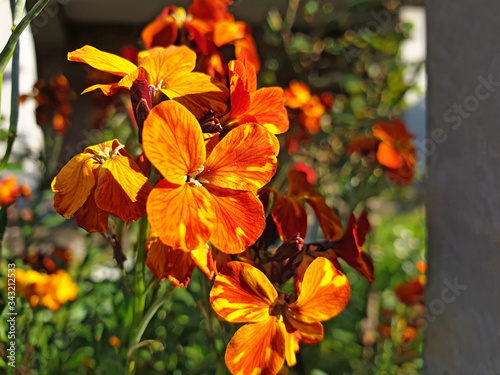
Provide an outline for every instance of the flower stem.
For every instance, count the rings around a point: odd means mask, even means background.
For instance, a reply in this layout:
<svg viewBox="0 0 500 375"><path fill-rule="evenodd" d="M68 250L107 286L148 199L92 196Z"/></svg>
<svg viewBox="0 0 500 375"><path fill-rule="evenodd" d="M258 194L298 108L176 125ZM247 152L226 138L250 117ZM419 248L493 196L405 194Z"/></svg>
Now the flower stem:
<svg viewBox="0 0 500 375"><path fill-rule="evenodd" d="M137 245L137 251L134 286L133 311L133 316L132 327L137 327L143 318L146 298L145 290L144 275L146 254L145 253L145 247L149 226L147 215L144 215L139 221L139 229ZM135 329L132 330L132 335L135 335Z"/></svg>

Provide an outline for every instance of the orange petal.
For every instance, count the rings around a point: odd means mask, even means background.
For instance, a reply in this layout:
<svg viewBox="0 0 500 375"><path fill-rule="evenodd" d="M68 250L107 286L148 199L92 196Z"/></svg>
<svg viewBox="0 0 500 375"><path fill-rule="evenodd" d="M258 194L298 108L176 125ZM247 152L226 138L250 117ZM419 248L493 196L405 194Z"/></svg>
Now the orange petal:
<svg viewBox="0 0 500 375"><path fill-rule="evenodd" d="M206 22L202 20L194 18L194 19L184 22L184 26L188 31L191 37L201 51L203 55L209 55L209 47L208 42L206 36L211 31L212 27Z"/></svg>
<svg viewBox="0 0 500 375"><path fill-rule="evenodd" d="M92 189L91 193L86 201L74 214L75 221L78 226L85 230L89 233L103 233L107 231L108 227L108 213L98 207L96 203L95 194L97 184ZM96 175L97 180L97 172Z"/></svg>
<svg viewBox="0 0 500 375"><path fill-rule="evenodd" d="M238 60L243 61L247 61L253 65L254 69L258 72L260 69L260 61L254 39L251 35L250 31L247 27L247 31L244 38L238 40L234 42L235 50L235 55Z"/></svg>
<svg viewBox="0 0 500 375"><path fill-rule="evenodd" d="M306 236L307 228L307 214L304 206L301 200L283 196L278 196L274 205L272 212L273 219L278 229L282 241L286 241L292 238L297 234L303 238Z"/></svg>
<svg viewBox="0 0 500 375"><path fill-rule="evenodd" d="M404 165L404 160L400 153L395 149L391 146L386 143L381 142L379 145L377 152L377 160L383 165L389 168L393 168L395 169L399 168Z"/></svg>
<svg viewBox="0 0 500 375"><path fill-rule="evenodd" d="M179 249L175 250L161 242L160 240L156 238L151 243L147 255L146 265L151 271L153 275L161 281L165 280L168 276L169 281L176 286L180 286L187 287L191 276L195 266L190 253Z"/></svg>
<svg viewBox="0 0 500 375"><path fill-rule="evenodd" d="M289 121L287 112L284 103L283 89L276 87L269 87L259 89L251 94L251 101L250 108L238 123L242 124L248 122L254 122L263 126L273 134L280 134L286 132L289 127Z"/></svg>
<svg viewBox="0 0 500 375"><path fill-rule="evenodd" d="M222 251L231 254L237 254L243 252L246 248L255 243L262 233L265 227L265 218L262 204L258 198L251 192L227 189L220 188L209 184L205 187L211 193L214 198L214 202L213 207L215 211L217 222L215 229L210 238L210 242L217 248Z"/></svg>
<svg viewBox="0 0 500 375"><path fill-rule="evenodd" d="M210 301L214 310L223 318L230 322L257 322L269 319L270 308L278 296L277 291L265 275L256 268L248 264L241 262L229 262L220 272L215 279L214 285L210 293Z"/></svg>
<svg viewBox="0 0 500 375"><path fill-rule="evenodd" d="M177 36L177 26L174 18L169 14L177 9L175 6L168 6L163 9L159 16L142 30L141 37L144 44L147 49L157 46L168 46L176 42Z"/></svg>
<svg viewBox="0 0 500 375"><path fill-rule="evenodd" d="M137 220L146 214L146 204L147 198L152 188L150 183L134 160L128 157L117 155L104 163L100 169L98 183L96 193L96 203L98 207L127 222L133 221Z"/></svg>
<svg viewBox="0 0 500 375"><path fill-rule="evenodd" d="M225 357L225 361L228 368L232 374L245 375L276 375L284 364L285 350L285 328L283 322L278 321L276 317L272 316L264 321L257 323L248 324L240 328L235 334L227 346Z"/></svg>
<svg viewBox="0 0 500 375"><path fill-rule="evenodd" d="M206 151L200 126L195 117L183 106L173 101L165 101L154 107L149 114L144 124L143 135L143 146L147 157L165 178L166 180L179 185L184 184L186 175L197 171L202 167L205 160Z"/></svg>
<svg viewBox="0 0 500 375"><path fill-rule="evenodd" d="M213 198L203 186L194 187L187 184L179 185L171 184L166 180L162 180L151 192L148 198L147 205L147 210L151 227L164 243L168 244L174 248L180 248L184 250L194 250L204 246L209 239L215 225L215 214L212 206Z"/></svg>
<svg viewBox="0 0 500 375"><path fill-rule="evenodd" d="M207 21L216 22L226 20L232 20L233 16L228 12L228 6L233 2L230 0L193 0L193 1L188 10L188 14L192 15L194 18L198 18Z"/></svg>
<svg viewBox="0 0 500 375"><path fill-rule="evenodd" d="M391 182L397 185L406 185L410 184L413 180L414 176L414 168L408 165L405 161L400 168L394 169L389 168L385 171L387 176Z"/></svg>
<svg viewBox="0 0 500 375"><path fill-rule="evenodd" d="M290 368L296 364L296 353L300 350L299 343L304 342L310 344L321 342L324 336L324 332L322 324L318 322L310 323L306 323L295 321L293 325L297 330L292 333L286 332L286 355L285 355L287 364Z"/></svg>
<svg viewBox="0 0 500 375"><path fill-rule="evenodd" d="M55 194L54 199L54 207L59 214L68 219L74 214L74 212L82 206L89 196L96 182L93 170L99 167L99 163L93 159L93 155L88 153L82 153L75 156L65 165L51 183L52 190Z"/></svg>
<svg viewBox="0 0 500 375"><path fill-rule="evenodd" d="M292 169L287 172L287 174L289 185L289 191L288 196L293 197L318 196L318 194L315 190L313 186L307 181L307 175L305 172Z"/></svg>
<svg viewBox="0 0 500 375"><path fill-rule="evenodd" d="M207 247L203 247L196 250L191 251L191 255L193 260L200 270L211 280L213 276L215 268L214 267L214 263L211 250Z"/></svg>
<svg viewBox="0 0 500 375"><path fill-rule="evenodd" d="M325 321L340 313L348 303L350 294L350 287L347 278L335 268L331 262L325 258L319 257L310 264L305 273L301 287L301 291L297 300L289 306L299 321L306 322Z"/></svg>
<svg viewBox="0 0 500 375"><path fill-rule="evenodd" d="M247 87L246 76L246 70L244 65L241 61L233 60L228 64L229 70L231 101L231 111L228 118L236 118L247 113L250 107L250 93Z"/></svg>
<svg viewBox="0 0 500 375"><path fill-rule="evenodd" d="M188 74L181 75L170 81L165 81L162 87L162 91L167 97L180 103L190 110L193 114L199 118L208 110L213 110L216 114L221 115L225 113L227 108L227 102L229 95L227 87L215 79L204 73L193 72Z"/></svg>
<svg viewBox="0 0 500 375"><path fill-rule="evenodd" d="M214 134L207 133L203 133L204 141L205 141L206 153L206 157L208 158L215 147L219 142L220 133L212 133Z"/></svg>
<svg viewBox="0 0 500 375"><path fill-rule="evenodd" d="M255 191L270 181L276 170L275 142L272 137L275 137L264 129L255 124L248 124L236 128L230 131L216 146L205 164L205 168L200 176L215 186L237 190L242 190Z"/></svg>
<svg viewBox="0 0 500 375"><path fill-rule="evenodd" d="M246 81L245 86L247 90L251 93L255 92L257 89L257 77L256 70L253 64L251 63L246 59L244 61L243 59L244 66L246 73Z"/></svg>
<svg viewBox="0 0 500 375"><path fill-rule="evenodd" d="M332 208L327 205L324 197L318 196L313 197L305 198L305 200L313 209L315 213L325 238L330 241L335 241L339 240L342 236L343 232L342 225L340 219Z"/></svg>
<svg viewBox="0 0 500 375"><path fill-rule="evenodd" d="M212 244L212 254L215 274L217 274L223 269L226 264L232 261L232 256L219 250Z"/></svg>
<svg viewBox="0 0 500 375"><path fill-rule="evenodd" d="M244 38L246 29L246 24L240 21L236 22L230 21L223 21L217 23L214 30L213 37L214 42L217 47L221 47L226 44L228 44L237 40Z"/></svg>
<svg viewBox="0 0 500 375"><path fill-rule="evenodd" d="M309 87L304 83L293 81L289 83L289 88L285 89L284 96L285 96L286 106L293 109L297 109L308 103L311 98L311 93Z"/></svg>
<svg viewBox="0 0 500 375"><path fill-rule="evenodd" d="M136 70L138 68L133 63L126 59L113 54L101 51L94 47L87 45L68 54L68 60L75 62L83 62L98 70L103 71L120 76L125 76Z"/></svg>

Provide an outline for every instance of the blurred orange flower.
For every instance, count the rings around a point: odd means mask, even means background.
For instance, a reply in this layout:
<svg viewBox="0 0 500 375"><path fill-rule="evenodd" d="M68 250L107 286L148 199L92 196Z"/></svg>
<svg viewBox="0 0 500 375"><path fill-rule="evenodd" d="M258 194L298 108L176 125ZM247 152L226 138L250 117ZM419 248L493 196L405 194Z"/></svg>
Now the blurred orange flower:
<svg viewBox="0 0 500 375"><path fill-rule="evenodd" d="M415 148L411 141L415 138L412 134L407 131L405 124L401 121L396 119L389 123L384 121L380 121L374 124L372 128L373 134L381 140L377 152L377 158L380 163L387 168L386 174L393 183L400 185L404 185L408 184L413 180L416 152Z"/></svg>
<svg viewBox="0 0 500 375"><path fill-rule="evenodd" d="M63 270L59 270L51 275L43 274L33 270L25 271L16 267L15 276L16 274L16 291L29 301L32 307L39 305L46 307L53 311L58 310L62 304L75 299L77 295L78 288L67 272Z"/></svg>
<svg viewBox="0 0 500 375"><path fill-rule="evenodd" d="M359 153L363 156L375 155L377 151L380 141L379 139L373 136L365 135L356 135L347 146L347 154Z"/></svg>
<svg viewBox="0 0 500 375"><path fill-rule="evenodd" d="M212 110L219 115L225 113L228 94L228 90L223 84L203 73L193 72L196 64L196 53L185 46L170 46L166 48L157 47L152 49L140 52L138 56L138 66L126 59L116 55L101 51L88 45L67 54L69 61L83 62L99 70L123 77L120 81L109 84L96 84L84 90L82 94L99 88L106 95L112 95L121 88L129 89L140 74L146 75L149 86L155 89L155 101L159 102L163 94L187 107L196 116L200 117L208 110Z"/></svg>
<svg viewBox="0 0 500 375"><path fill-rule="evenodd" d="M84 152L73 157L61 170L52 183L52 190L55 194L54 205L57 212L68 219L74 214L77 225L89 232L105 232L108 227L108 214L111 214L127 222L137 220L146 213L146 202L151 186L148 180L134 160L116 139L86 148Z"/></svg>
<svg viewBox="0 0 500 375"><path fill-rule="evenodd" d="M15 201L20 196L25 199L30 200L32 196L32 191L30 186L25 184L19 184L17 178L13 175L7 175L0 178L0 207L3 207Z"/></svg>
<svg viewBox="0 0 500 375"><path fill-rule="evenodd" d="M210 301L217 314L231 323L248 323L237 331L227 346L225 358L226 364L232 374L250 375L255 373L270 374L277 374L286 359L288 366L296 365L296 353L299 349L299 342L316 343L322 340L324 334L321 322L328 320L340 313L348 303L350 292L350 287L346 277L335 268L331 262L324 258L318 258L312 262L305 274L302 289L293 303L291 297L279 292L262 272L250 265L242 262L229 262L216 277L210 296Z"/></svg>
<svg viewBox="0 0 500 375"><path fill-rule="evenodd" d="M330 107L333 103L333 97L330 95L324 95L323 101L320 97L311 94L309 87L304 83L292 81L284 92L285 98L285 105L290 108L300 110L299 119L299 123L312 134L317 134L320 130L320 122L321 118L325 113L327 108L324 103L325 101Z"/></svg>
<svg viewBox="0 0 500 375"><path fill-rule="evenodd" d="M256 195L256 191L268 182L276 171L275 136L256 124L249 124L232 129L221 141L217 143L218 137L212 137L206 146L200 125L196 118L184 107L173 101L166 101L153 108L145 122L143 133L143 143L145 155L164 177L153 189L148 199L147 210L152 228L162 241L173 248L188 251L203 248L208 240L220 250L229 253L240 253L257 240L266 225L262 205Z"/></svg>
<svg viewBox="0 0 500 375"><path fill-rule="evenodd" d="M256 72L253 66L247 62L244 63L238 60L233 60L229 64L231 111L221 119L221 124L229 128L249 123L255 123L264 127L273 134L278 134L286 132L289 126L288 116L284 104L284 98L283 89L276 87L268 87L257 90Z"/></svg>
<svg viewBox="0 0 500 375"><path fill-rule="evenodd" d="M338 241L342 236L342 226L340 220L334 210L326 205L325 198L319 195L308 181L306 173L292 169L288 171L288 178L289 184L287 196L279 195L272 210L272 216L277 227L281 238L284 242L293 238L298 234L302 238L306 237L307 227L307 213L304 205L304 201L311 206L315 213L325 238L330 241Z"/></svg>

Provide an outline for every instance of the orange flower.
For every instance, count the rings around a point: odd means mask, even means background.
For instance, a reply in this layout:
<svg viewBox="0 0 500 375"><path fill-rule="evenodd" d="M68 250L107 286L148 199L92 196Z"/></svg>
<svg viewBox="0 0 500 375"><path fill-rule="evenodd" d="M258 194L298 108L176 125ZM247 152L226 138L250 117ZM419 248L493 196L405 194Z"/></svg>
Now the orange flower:
<svg viewBox="0 0 500 375"><path fill-rule="evenodd" d="M170 282L176 286L182 286L186 288L189 281L196 264L202 270L209 279L213 279L214 267L211 252L209 248L202 248L188 252L178 249L174 249L160 241L156 236L152 236L148 243L148 253L146 263L152 274L162 281L168 278Z"/></svg>
<svg viewBox="0 0 500 375"><path fill-rule="evenodd" d="M121 344L121 340L116 336L114 335L109 338L109 343L112 347L119 348Z"/></svg>
<svg viewBox="0 0 500 375"><path fill-rule="evenodd" d="M52 183L52 190L55 194L54 201L55 209L63 216L68 219L74 214L77 225L89 232L106 232L108 225L108 214L111 214L127 222L137 220L146 213L146 200L151 189L151 185L131 156L124 150L123 146L115 139L85 149L83 153L74 156L61 170Z"/></svg>
<svg viewBox="0 0 500 375"><path fill-rule="evenodd" d="M193 72L196 64L196 53L185 46L170 46L166 48L157 47L149 50L140 52L138 58L138 66L124 58L97 49L88 45L67 54L69 61L83 62L99 70L123 77L119 82L108 84L99 84L88 87L83 93L99 89L106 95L112 95L122 87L130 89L133 83L138 77L141 69L145 71L149 85L154 87L156 101L160 101L163 94L185 106L198 117L202 116L204 112L211 109L218 114L224 113L226 109L226 103L228 96L227 88L222 84L204 73Z"/></svg>
<svg viewBox="0 0 500 375"><path fill-rule="evenodd" d="M337 241L342 235L342 228L340 220L332 208L326 205L324 197L320 196L308 182L306 173L295 170L288 170L289 191L287 196L278 195L272 211L272 216L280 234L282 241L292 240L297 234L304 239L307 231L307 213L303 202L308 203L314 211L319 222L321 228L326 239L330 241Z"/></svg>
<svg viewBox="0 0 500 375"><path fill-rule="evenodd" d="M220 120L222 124L230 128L248 123L256 123L264 127L273 134L278 134L286 132L289 126L288 116L284 104L283 90L278 87L268 87L257 90L256 72L252 65L246 62L244 63L237 60L232 60L229 65L231 111Z"/></svg>
<svg viewBox="0 0 500 375"><path fill-rule="evenodd" d="M316 343L323 339L323 327L320 322L328 320L341 312L349 302L350 288L346 277L337 270L327 259L317 258L310 266L305 273L302 289L294 303L289 301L291 297L278 292L264 274L251 265L240 262L229 262L216 277L210 296L212 307L221 317L232 323L249 323L240 328L230 341L226 350L225 361L232 374L247 375L258 373L273 375L278 373L286 358L288 366L293 366L296 362L295 354L299 349L299 342Z"/></svg>
<svg viewBox="0 0 500 375"><path fill-rule="evenodd" d="M364 156L372 155L376 154L380 141L379 139L373 136L363 135L356 135L348 145L347 148L347 153L349 154L358 153Z"/></svg>
<svg viewBox="0 0 500 375"><path fill-rule="evenodd" d="M374 124L372 128L373 134L381 140L377 152L377 158L380 163L387 168L387 175L392 182L399 185L405 185L410 183L413 179L416 153L415 148L411 141L415 137L408 132L404 123L397 119L389 123L381 121Z"/></svg>
<svg viewBox="0 0 500 375"><path fill-rule="evenodd" d="M209 239L218 249L228 253L240 253L257 239L264 229L265 221L262 205L256 195L256 191L270 180L276 170L275 137L264 129L254 124L243 125L231 131L217 144L218 137L212 137L206 148L200 125L194 116L182 106L172 101L166 101L153 108L145 122L143 133L143 143L146 156L164 177L155 187L148 198L147 210L152 228L162 241L175 249L194 250L204 246Z"/></svg>
<svg viewBox="0 0 500 375"><path fill-rule="evenodd" d="M300 109L299 120L300 124L312 134L317 134L320 130L320 120L326 111L326 107L320 97L311 95L310 89L306 84L296 81L292 81L287 89L285 89L285 105L292 109Z"/></svg>
<svg viewBox="0 0 500 375"><path fill-rule="evenodd" d="M59 270L55 273L50 275L40 273L33 270L25 271L16 267L15 273L16 277L16 291L29 301L30 305L34 307L40 304L54 311L58 310L61 305L76 298L78 289L77 285L73 282L65 270Z"/></svg>
<svg viewBox="0 0 500 375"><path fill-rule="evenodd" d="M0 207L4 207L13 202L20 196L24 197L26 199L31 199L32 193L31 189L29 185L22 184L18 184L17 178L13 175L8 175L0 178Z"/></svg>

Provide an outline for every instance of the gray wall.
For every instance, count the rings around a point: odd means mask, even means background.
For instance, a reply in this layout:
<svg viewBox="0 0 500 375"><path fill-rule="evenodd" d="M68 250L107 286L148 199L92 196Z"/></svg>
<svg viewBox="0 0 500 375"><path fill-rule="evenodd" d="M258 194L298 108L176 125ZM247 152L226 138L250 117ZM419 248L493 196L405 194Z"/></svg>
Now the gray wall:
<svg viewBox="0 0 500 375"><path fill-rule="evenodd" d="M425 375L487 375L500 374L500 21L500 2L494 0L476 1L434 0L427 2L428 34L428 127L427 138L429 177L427 196L427 207L429 238L429 268L426 295L426 323L424 349Z"/></svg>

